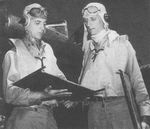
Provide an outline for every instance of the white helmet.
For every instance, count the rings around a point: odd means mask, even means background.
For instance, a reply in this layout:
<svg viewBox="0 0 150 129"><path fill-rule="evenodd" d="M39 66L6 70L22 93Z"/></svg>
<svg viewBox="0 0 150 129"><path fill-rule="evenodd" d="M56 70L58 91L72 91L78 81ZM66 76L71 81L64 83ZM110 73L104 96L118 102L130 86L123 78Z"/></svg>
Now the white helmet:
<svg viewBox="0 0 150 129"><path fill-rule="evenodd" d="M23 10L23 15L25 19L25 26L28 26L32 17L33 19L34 17L36 18L40 18L47 19L47 13L46 9L39 4L35 3L31 4L25 7L24 12Z"/></svg>
<svg viewBox="0 0 150 129"><path fill-rule="evenodd" d="M105 17L107 14L107 12L105 6L103 4L95 2L92 2L88 4L82 9L82 16L85 17L89 15L97 15L98 14L101 18L104 24L104 28L108 28L108 24L109 25L105 18Z"/></svg>

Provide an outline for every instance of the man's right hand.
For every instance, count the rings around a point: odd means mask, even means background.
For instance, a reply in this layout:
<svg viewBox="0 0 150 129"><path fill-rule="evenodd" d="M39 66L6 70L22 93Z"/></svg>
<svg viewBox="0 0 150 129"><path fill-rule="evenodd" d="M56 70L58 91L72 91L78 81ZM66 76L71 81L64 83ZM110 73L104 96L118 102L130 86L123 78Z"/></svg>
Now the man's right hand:
<svg viewBox="0 0 150 129"><path fill-rule="evenodd" d="M52 89L47 92L50 96L55 97L66 97L71 95L72 93L70 91L69 93L67 89L62 89L56 90Z"/></svg>
<svg viewBox="0 0 150 129"><path fill-rule="evenodd" d="M44 90L47 94L49 97L55 98L56 97L57 98L58 97L62 98L60 97L67 97L71 95L73 93L67 91L69 90L66 89L59 89L55 90L57 89L52 89L50 85L49 87Z"/></svg>

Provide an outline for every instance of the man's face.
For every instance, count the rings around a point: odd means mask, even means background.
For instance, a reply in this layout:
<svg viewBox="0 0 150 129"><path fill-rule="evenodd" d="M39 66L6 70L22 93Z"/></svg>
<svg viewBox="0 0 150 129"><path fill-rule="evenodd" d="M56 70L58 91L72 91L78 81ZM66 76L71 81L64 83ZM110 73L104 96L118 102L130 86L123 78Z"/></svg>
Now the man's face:
<svg viewBox="0 0 150 129"><path fill-rule="evenodd" d="M39 40L41 39L44 34L46 29L45 28L46 23L46 19L38 18L32 18L29 25L26 27L26 29L28 33L31 37L36 39Z"/></svg>
<svg viewBox="0 0 150 129"><path fill-rule="evenodd" d="M87 31L92 35L94 35L98 33L103 29L104 29L104 24L100 16L98 15L87 15L89 16L82 18L84 19L84 23L87 28Z"/></svg>

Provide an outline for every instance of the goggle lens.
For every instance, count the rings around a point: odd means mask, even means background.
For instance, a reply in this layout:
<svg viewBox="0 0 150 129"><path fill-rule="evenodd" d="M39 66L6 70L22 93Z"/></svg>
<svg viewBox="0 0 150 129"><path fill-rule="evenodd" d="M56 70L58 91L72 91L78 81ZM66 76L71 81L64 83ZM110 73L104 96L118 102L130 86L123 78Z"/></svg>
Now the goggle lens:
<svg viewBox="0 0 150 129"><path fill-rule="evenodd" d="M90 6L86 8L85 8L82 13L83 15L86 11L90 14L93 13L97 13L98 11L102 11L100 10L95 6Z"/></svg>
<svg viewBox="0 0 150 129"><path fill-rule="evenodd" d="M32 8L29 12L30 15L34 17L38 17L47 18L47 11L44 9L36 8Z"/></svg>

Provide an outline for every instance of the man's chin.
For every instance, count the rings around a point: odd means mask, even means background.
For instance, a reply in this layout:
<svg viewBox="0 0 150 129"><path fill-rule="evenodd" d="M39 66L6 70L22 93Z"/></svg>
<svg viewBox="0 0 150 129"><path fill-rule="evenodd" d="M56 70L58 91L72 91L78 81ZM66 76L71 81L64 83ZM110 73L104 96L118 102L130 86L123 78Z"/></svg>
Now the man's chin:
<svg viewBox="0 0 150 129"><path fill-rule="evenodd" d="M92 32L94 33L91 32L92 37L93 36L97 34L97 33Z"/></svg>
<svg viewBox="0 0 150 129"><path fill-rule="evenodd" d="M42 36L36 36L35 39L37 40L41 40L42 38Z"/></svg>
<svg viewBox="0 0 150 129"><path fill-rule="evenodd" d="M93 31L89 31L90 34L92 35L96 35L97 33Z"/></svg>

